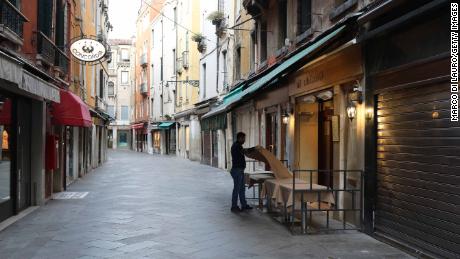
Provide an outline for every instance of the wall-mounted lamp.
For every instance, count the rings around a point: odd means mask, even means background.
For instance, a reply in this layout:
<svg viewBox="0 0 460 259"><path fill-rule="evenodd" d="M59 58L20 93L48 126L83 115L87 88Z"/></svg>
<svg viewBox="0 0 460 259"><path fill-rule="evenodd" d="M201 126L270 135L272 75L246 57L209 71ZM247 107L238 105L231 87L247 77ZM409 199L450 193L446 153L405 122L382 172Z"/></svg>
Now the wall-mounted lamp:
<svg viewBox="0 0 460 259"><path fill-rule="evenodd" d="M351 121L356 117L357 111L356 105L362 103L363 99L362 91L362 87L360 85L358 80L356 86L354 86L352 91L347 94L349 106L346 108L348 117Z"/></svg>
<svg viewBox="0 0 460 259"><path fill-rule="evenodd" d="M368 108L366 111L366 118L367 120L371 120L374 116L374 109L372 108Z"/></svg>
<svg viewBox="0 0 460 259"><path fill-rule="evenodd" d="M355 105L352 103L351 102L347 108L347 115L351 122L356 116L357 110Z"/></svg>
<svg viewBox="0 0 460 259"><path fill-rule="evenodd" d="M283 124L287 125L288 123L289 125L290 118L290 114L286 112L286 114L285 112L282 116L282 120Z"/></svg>
<svg viewBox="0 0 460 259"><path fill-rule="evenodd" d="M289 124L291 114L293 113L290 103L288 103L286 108L282 116L282 120L283 124L287 125L288 124Z"/></svg>

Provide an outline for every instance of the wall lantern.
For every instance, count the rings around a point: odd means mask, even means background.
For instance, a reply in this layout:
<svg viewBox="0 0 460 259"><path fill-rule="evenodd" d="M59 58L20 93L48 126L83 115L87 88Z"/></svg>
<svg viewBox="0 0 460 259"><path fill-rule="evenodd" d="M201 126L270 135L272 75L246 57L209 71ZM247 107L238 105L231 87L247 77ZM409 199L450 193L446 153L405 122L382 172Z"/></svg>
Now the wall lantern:
<svg viewBox="0 0 460 259"><path fill-rule="evenodd" d="M283 124L287 125L288 124L289 124L291 114L293 113L290 103L288 103L288 104L283 115L282 116L282 120Z"/></svg>
<svg viewBox="0 0 460 259"><path fill-rule="evenodd" d="M282 116L282 120L283 124L287 125L288 123L289 125L290 117L289 113L285 112Z"/></svg>
<svg viewBox="0 0 460 259"><path fill-rule="evenodd" d="M348 117L351 121L355 118L357 114L357 110L356 106L357 104L361 104L363 101L362 88L359 83L359 81L357 81L355 86L354 86L352 91L348 93L347 98L348 96L348 102L349 104L347 108L346 107Z"/></svg>
<svg viewBox="0 0 460 259"><path fill-rule="evenodd" d="M357 111L356 107L353 103L349 103L351 104L346 108L348 117L350 120L351 121L356 117Z"/></svg>

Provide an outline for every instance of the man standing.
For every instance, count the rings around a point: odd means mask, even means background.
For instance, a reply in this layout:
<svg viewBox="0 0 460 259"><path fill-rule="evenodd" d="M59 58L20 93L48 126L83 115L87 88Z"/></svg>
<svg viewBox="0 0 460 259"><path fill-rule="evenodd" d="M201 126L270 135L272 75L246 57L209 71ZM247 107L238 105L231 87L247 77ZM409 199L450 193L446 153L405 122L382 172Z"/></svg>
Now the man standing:
<svg viewBox="0 0 460 259"><path fill-rule="evenodd" d="M245 142L245 133L239 132L237 134L237 138L236 142L232 145L231 149L232 163L232 168L230 172L234 182L234 186L232 196L232 204L231 211L236 212L251 209L253 208L247 204L245 196L244 169L246 168L245 153L246 150L242 147ZM238 197L240 198L241 209L237 205Z"/></svg>

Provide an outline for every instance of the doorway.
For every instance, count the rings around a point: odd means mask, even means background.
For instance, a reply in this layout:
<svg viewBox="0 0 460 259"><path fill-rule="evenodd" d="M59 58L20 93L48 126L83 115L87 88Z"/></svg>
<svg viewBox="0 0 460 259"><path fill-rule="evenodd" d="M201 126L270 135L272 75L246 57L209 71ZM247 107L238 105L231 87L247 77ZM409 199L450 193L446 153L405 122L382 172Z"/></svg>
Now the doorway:
<svg viewBox="0 0 460 259"><path fill-rule="evenodd" d="M319 120L318 124L319 128L318 151L318 168L322 170L326 170L326 172L320 173L318 180L318 184L330 187L332 187L333 179L333 174L328 171L333 169L333 152L332 129L332 116L334 115L333 104L332 99L327 101L321 101L319 104Z"/></svg>
<svg viewBox="0 0 460 259"><path fill-rule="evenodd" d="M17 213L25 209L31 205L31 131L31 105L32 107L30 100L22 99L17 99L17 121L18 125L17 138L17 156L16 165L17 177L16 181L18 182L17 187Z"/></svg>
<svg viewBox="0 0 460 259"><path fill-rule="evenodd" d="M297 146L296 165L299 170L319 170L324 171L319 173L316 172L312 173L311 182L330 187L333 187L333 174L329 171L333 169L333 152L332 129L332 117L334 114L334 104L332 99L326 100L319 100L315 97L310 95L305 97L298 97L296 108L296 124ZM308 182L310 179L310 175L306 173L302 173Z"/></svg>
<svg viewBox="0 0 460 259"><path fill-rule="evenodd" d="M277 114L275 113L267 113L266 116L266 149L270 151L273 155L277 156L277 130L278 126L277 119ZM270 166L266 163L265 169L266 171L270 171L271 170Z"/></svg>
<svg viewBox="0 0 460 259"><path fill-rule="evenodd" d="M0 132L2 136L0 152L0 222L14 214L13 175L14 153L14 128L12 122L13 99L0 93Z"/></svg>

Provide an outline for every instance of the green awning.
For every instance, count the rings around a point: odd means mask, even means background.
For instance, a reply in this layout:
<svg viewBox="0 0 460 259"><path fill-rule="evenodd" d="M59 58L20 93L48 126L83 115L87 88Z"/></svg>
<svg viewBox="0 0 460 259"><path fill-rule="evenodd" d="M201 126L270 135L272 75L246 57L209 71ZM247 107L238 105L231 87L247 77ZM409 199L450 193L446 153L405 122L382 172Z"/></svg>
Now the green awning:
<svg viewBox="0 0 460 259"><path fill-rule="evenodd" d="M242 84L238 87L237 87L228 93L224 98L222 104L221 104L216 108L212 110L206 114L202 116L203 120L205 118L209 118L213 116L224 112L234 103L235 103L243 97L243 89L245 85L246 84Z"/></svg>
<svg viewBox="0 0 460 259"><path fill-rule="evenodd" d="M160 126L157 126L161 129L168 129L176 122L164 122L158 125Z"/></svg>
<svg viewBox="0 0 460 259"><path fill-rule="evenodd" d="M337 36L340 32L344 31L346 26L343 25L303 50L288 59L272 70L264 76L257 80L253 84L243 91L243 96L246 96L256 91L262 87L268 84L275 79L279 78L279 77L284 75L290 67L301 61L302 59L311 54L329 41Z"/></svg>
<svg viewBox="0 0 460 259"><path fill-rule="evenodd" d="M202 119L201 122L201 130L204 131L212 131L226 128L226 113L220 113L220 114L210 117Z"/></svg>
<svg viewBox="0 0 460 259"><path fill-rule="evenodd" d="M230 92L225 96L223 102L216 108L206 114L201 118L209 118L232 109L232 105L233 105L247 97L263 87L268 85L274 82L291 70L296 69L306 64L305 58L312 54L332 40L345 30L346 25L341 26L302 50L274 68L266 74L258 79L248 87L244 89L247 85L245 81L241 85Z"/></svg>

